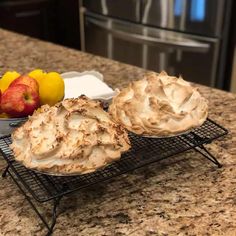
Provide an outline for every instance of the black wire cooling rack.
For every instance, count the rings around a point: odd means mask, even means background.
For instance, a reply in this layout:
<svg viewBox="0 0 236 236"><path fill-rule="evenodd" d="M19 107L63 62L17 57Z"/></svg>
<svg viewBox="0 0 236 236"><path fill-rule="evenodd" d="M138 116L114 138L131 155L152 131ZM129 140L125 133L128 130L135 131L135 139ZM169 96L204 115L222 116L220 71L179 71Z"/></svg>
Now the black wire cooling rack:
<svg viewBox="0 0 236 236"><path fill-rule="evenodd" d="M219 167L221 167L221 165L213 155L205 148L204 144L210 143L214 140L228 133L226 129L209 119L200 127L199 127L186 134L174 137L157 139L153 138L146 138L130 134L130 138L132 147L127 153L123 154L119 161L114 162L105 168L92 173L74 176L53 176L40 173L34 171L26 168L21 164L14 160L14 157L10 148L11 140L10 136L7 136L0 138L0 151L7 163L7 167L2 174L4 178L8 173L25 196L36 213L48 229L48 235L50 235L56 222L56 216L57 208L62 197L67 194L71 193L95 184L112 178L149 164L183 152L192 149L200 153L206 158L211 161ZM48 221L39 210L33 200L41 203L46 202L51 200L53 202L52 213L52 218Z"/></svg>

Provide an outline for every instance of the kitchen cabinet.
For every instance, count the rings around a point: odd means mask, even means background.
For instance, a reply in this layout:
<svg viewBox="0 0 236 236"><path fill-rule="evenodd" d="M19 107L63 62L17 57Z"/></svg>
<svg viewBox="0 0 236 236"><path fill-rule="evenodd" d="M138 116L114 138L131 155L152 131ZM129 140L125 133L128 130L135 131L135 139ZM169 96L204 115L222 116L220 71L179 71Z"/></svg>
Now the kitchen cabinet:
<svg viewBox="0 0 236 236"><path fill-rule="evenodd" d="M20 0L16 1L17 0L13 0L9 1L1 1L0 6L0 27L13 31L39 38L44 39L53 40L54 36L52 31L50 29L50 23L49 25L50 19L50 0L32 0L24 1Z"/></svg>
<svg viewBox="0 0 236 236"><path fill-rule="evenodd" d="M80 39L79 18L79 11L78 0L56 0L53 4L52 8L54 12L54 20L55 42L62 45L78 49L80 49Z"/></svg>
<svg viewBox="0 0 236 236"><path fill-rule="evenodd" d="M80 47L79 27L78 4L78 0L4 0L0 2L0 27L13 31L24 34L41 39L49 41L71 47L79 49Z"/></svg>

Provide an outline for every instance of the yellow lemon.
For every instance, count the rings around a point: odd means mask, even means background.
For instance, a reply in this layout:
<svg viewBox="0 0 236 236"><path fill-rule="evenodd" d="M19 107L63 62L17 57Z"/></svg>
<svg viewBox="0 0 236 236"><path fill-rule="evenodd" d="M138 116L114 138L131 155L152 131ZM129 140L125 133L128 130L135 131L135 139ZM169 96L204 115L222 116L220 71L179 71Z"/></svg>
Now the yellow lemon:
<svg viewBox="0 0 236 236"><path fill-rule="evenodd" d="M41 80L45 77L46 74L47 73L40 69L36 69L34 70L29 73L28 72L28 76L30 76L30 77L35 79L35 81L36 79L40 87Z"/></svg>
<svg viewBox="0 0 236 236"><path fill-rule="evenodd" d="M43 79L41 80L39 88L39 92L41 105L45 104L49 104L51 106L62 100L64 96L64 92L65 88L64 81L58 73L54 72L49 72L51 73L47 73Z"/></svg>
<svg viewBox="0 0 236 236"><path fill-rule="evenodd" d="M7 71L2 77L0 80L0 88L1 92L3 92L8 88L12 81L19 77L21 75L18 72L14 71Z"/></svg>

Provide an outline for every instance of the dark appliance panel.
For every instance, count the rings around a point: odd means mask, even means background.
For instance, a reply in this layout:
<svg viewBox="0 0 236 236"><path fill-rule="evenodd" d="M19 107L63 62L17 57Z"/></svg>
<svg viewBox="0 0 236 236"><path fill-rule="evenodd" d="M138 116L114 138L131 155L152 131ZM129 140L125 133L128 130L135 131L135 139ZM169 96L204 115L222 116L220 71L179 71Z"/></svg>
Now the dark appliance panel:
<svg viewBox="0 0 236 236"><path fill-rule="evenodd" d="M229 22L233 12L232 4L233 0L118 0L79 0L80 4L80 19L81 49L85 51L138 66L146 69L150 69L159 72L165 69L169 74L176 75L181 74L187 80L218 88L223 88L226 78L225 74L226 56L226 52L229 39Z"/></svg>
<svg viewBox="0 0 236 236"><path fill-rule="evenodd" d="M85 50L92 53L145 68L160 72L162 69L173 75L182 75L184 79L195 82L211 86L215 85L217 57L218 55L219 43L217 39L196 36L165 30L158 29L151 27L147 27L123 21L101 16L96 14L87 13L85 20L85 39L86 45Z"/></svg>
<svg viewBox="0 0 236 236"><path fill-rule="evenodd" d="M142 0L142 4L141 23L162 28L174 30L184 32L197 34L206 36L217 37L221 35L222 31L222 26L224 17L224 8L227 1L219 0Z"/></svg>
<svg viewBox="0 0 236 236"><path fill-rule="evenodd" d="M84 7L88 9L93 12L108 16L119 18L136 22L140 22L141 2L140 0L84 0L83 3Z"/></svg>

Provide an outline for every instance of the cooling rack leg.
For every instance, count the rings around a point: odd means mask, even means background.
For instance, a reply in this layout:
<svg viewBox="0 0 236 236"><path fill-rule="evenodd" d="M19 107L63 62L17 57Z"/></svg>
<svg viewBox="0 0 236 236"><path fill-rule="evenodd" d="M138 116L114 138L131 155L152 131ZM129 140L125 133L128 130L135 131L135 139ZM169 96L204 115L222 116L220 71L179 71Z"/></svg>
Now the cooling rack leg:
<svg viewBox="0 0 236 236"><path fill-rule="evenodd" d="M212 162L220 168L222 167L222 163L221 165L216 158L206 149L204 145L199 145L201 146L194 147L195 150L200 153L206 158Z"/></svg>
<svg viewBox="0 0 236 236"><path fill-rule="evenodd" d="M60 203L60 201L62 197L58 197L60 198L56 198L53 203L52 217L51 224L49 228L49 230L46 236L48 236L52 234L54 226L55 226L57 217L57 210Z"/></svg>
<svg viewBox="0 0 236 236"><path fill-rule="evenodd" d="M3 179L5 177L6 177L9 167L9 164L8 164L2 174Z"/></svg>
<svg viewBox="0 0 236 236"><path fill-rule="evenodd" d="M62 197L59 197L55 199L54 198L53 205L51 220L51 223L48 223L44 216L42 215L36 206L31 199L27 194L20 184L18 182L11 172L9 170L9 166L8 164L4 171L2 175L4 177L5 177L7 173L8 173L18 187L21 192L25 197L33 209L36 213L37 215L46 227L48 229L48 233L45 235L47 236L51 235L53 231L53 229L56 223L57 215L57 210Z"/></svg>
<svg viewBox="0 0 236 236"><path fill-rule="evenodd" d="M38 210L34 203L32 202L30 198L21 186L17 181L13 175L12 175L10 171L8 171L8 172L11 177L22 193L26 198L27 200L30 204L38 216L44 224L48 229L49 230L50 230L50 226L47 223L45 219L42 215Z"/></svg>

